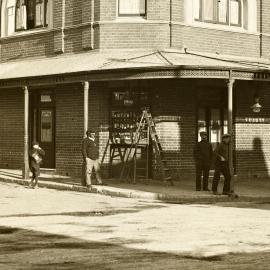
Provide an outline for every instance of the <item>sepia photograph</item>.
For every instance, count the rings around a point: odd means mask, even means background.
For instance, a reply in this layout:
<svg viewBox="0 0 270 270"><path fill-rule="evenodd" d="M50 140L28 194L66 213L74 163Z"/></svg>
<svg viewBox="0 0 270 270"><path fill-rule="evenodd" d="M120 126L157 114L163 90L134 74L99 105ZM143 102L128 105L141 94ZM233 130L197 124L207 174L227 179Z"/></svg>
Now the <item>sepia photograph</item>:
<svg viewBox="0 0 270 270"><path fill-rule="evenodd" d="M270 270L270 0L0 0L0 270L218 270Z"/></svg>

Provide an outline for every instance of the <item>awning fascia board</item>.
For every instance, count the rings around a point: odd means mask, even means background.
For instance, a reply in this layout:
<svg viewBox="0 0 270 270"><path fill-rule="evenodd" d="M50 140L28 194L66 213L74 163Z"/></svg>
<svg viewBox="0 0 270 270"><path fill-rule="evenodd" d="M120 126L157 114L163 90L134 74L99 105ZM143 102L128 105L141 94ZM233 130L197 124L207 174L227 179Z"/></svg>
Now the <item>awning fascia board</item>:
<svg viewBox="0 0 270 270"><path fill-rule="evenodd" d="M233 78L239 80L270 81L270 71L268 70L245 68L247 67L239 68L218 67L200 66L175 66L159 67L153 66L155 67L134 68L124 69L126 68L116 69L110 69L94 71L86 71L39 76L23 78L16 78L0 80L0 88L11 88L25 86L23 85L34 86L53 85L75 83L87 81L105 81L128 80L155 79L226 79L230 78L230 71Z"/></svg>

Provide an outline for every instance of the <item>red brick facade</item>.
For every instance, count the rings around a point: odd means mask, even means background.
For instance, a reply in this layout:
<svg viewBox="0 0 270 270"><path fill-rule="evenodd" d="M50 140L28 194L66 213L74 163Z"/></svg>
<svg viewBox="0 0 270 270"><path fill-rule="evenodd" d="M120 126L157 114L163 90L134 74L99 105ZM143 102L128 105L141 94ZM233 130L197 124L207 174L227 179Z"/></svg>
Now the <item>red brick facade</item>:
<svg viewBox="0 0 270 270"><path fill-rule="evenodd" d="M53 0L53 24L44 29L27 31L8 37L0 37L0 62L21 61L27 58L50 57L60 54L68 54L82 53L86 50L125 49L160 49L169 47L204 53L214 53L240 56L269 58L270 54L269 44L270 40L270 1L263 1L262 19L259 3L257 7L257 32L240 31L187 24L184 18L185 0L166 1L162 0L147 0L147 18L117 18L117 0L66 0L64 12L61 0ZM181 177L194 177L194 164L192 150L197 138L197 107L221 106L227 108L226 81L210 80L178 80L160 79L146 81L148 91L152 94L151 108L153 115L157 120L157 130L174 175ZM270 130L269 116L270 110L269 84L265 83L235 82L234 108L235 168L238 175L263 177L268 175L268 166L270 166L270 145L268 138ZM55 86L56 129L55 138L56 172L66 175L80 175L82 162L80 150L83 133L83 87L80 83ZM0 168L21 168L23 161L23 103L24 97L22 89L0 89ZM114 84L109 82L90 82L89 97L89 125L99 130L98 137L101 157L103 155L109 134L111 93ZM260 92L263 111L259 114L252 113L250 107L253 101L253 95L256 89ZM107 169L109 157L107 152L104 165ZM104 174L108 177L108 171L104 169ZM128 83L123 82L122 84L128 88Z"/></svg>

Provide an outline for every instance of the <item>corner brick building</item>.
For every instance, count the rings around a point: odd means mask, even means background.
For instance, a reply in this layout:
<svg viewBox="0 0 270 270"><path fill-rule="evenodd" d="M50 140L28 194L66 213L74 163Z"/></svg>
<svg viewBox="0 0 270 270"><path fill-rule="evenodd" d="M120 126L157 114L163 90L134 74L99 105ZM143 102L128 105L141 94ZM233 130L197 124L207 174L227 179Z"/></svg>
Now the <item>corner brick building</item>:
<svg viewBox="0 0 270 270"><path fill-rule="evenodd" d="M133 130L142 106L148 106L156 122L157 130L171 170L176 179L195 177L195 166L192 151L200 131L206 130L213 147L220 141L222 133L233 132L233 161L235 173L240 177L268 177L270 161L270 88L269 84L270 30L270 0L124 0L1 0L0 72L0 168L22 168L27 173L27 156L31 141L38 140L47 153L43 167L59 174L77 176L81 175L81 141L87 128L91 127L97 130L100 155L103 160L103 172L106 177L117 177L119 161L112 156L112 149L119 143L124 148L129 139L128 134ZM254 103L254 96L260 97L261 112L254 112L251 107ZM156 175L154 156L150 153L150 168L152 177ZM115 129L118 137L107 143Z"/></svg>

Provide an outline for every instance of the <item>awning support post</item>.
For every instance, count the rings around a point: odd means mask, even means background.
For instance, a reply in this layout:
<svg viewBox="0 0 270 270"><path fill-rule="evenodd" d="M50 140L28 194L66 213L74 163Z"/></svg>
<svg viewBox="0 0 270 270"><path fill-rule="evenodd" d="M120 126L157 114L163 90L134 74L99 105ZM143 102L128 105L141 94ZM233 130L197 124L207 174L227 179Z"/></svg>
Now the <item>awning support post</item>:
<svg viewBox="0 0 270 270"><path fill-rule="evenodd" d="M88 100L89 98L89 83L90 82L86 81L84 83L83 81L84 93L84 136L86 136L86 132L88 129L88 120L89 104Z"/></svg>
<svg viewBox="0 0 270 270"><path fill-rule="evenodd" d="M234 191L234 181L233 177L234 177L233 158L233 116L233 88L235 80L231 78L231 74L230 72L230 77L227 83L228 99L228 132L231 136L231 141L229 145L229 164L231 175L231 188L230 186L231 191Z"/></svg>
<svg viewBox="0 0 270 270"><path fill-rule="evenodd" d="M24 91L24 158L23 177L25 179L29 179L29 91L27 86L25 86L23 87Z"/></svg>

